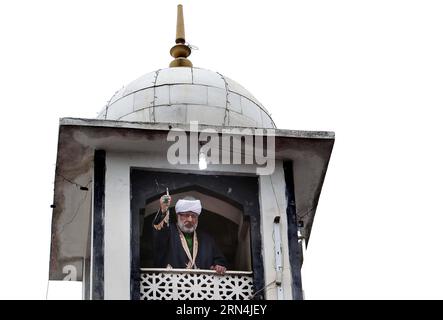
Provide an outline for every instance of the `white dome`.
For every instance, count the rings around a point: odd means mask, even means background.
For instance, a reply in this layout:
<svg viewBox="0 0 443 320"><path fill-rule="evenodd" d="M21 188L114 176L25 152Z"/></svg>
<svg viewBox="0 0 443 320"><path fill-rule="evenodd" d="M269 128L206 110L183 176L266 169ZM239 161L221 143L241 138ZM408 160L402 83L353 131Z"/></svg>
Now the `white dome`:
<svg viewBox="0 0 443 320"><path fill-rule="evenodd" d="M197 121L201 124L223 126L235 126L269 128L275 128L275 125L268 112L259 101L254 98L249 92L236 82L216 72L198 68L178 67L176 68L168 68L149 73L139 78L117 92L98 116L99 119L144 122L175 123L185 124L191 121Z"/></svg>

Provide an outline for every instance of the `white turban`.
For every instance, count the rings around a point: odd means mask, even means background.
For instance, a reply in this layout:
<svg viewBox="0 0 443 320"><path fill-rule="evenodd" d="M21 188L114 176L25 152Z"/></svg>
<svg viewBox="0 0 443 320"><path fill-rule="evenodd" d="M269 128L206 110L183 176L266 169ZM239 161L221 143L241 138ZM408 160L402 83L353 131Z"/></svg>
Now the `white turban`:
<svg viewBox="0 0 443 320"><path fill-rule="evenodd" d="M179 200L178 200L175 206L175 209L176 213L188 212L189 211L193 212L199 215L200 215L202 208L200 200L189 200L181 199Z"/></svg>

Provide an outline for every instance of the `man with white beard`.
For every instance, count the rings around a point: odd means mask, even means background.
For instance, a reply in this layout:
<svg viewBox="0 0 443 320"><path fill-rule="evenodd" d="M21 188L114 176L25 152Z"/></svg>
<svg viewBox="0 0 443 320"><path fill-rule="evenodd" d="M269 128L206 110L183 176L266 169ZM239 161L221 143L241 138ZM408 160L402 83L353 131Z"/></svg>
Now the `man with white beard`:
<svg viewBox="0 0 443 320"><path fill-rule="evenodd" d="M154 262L154 267L161 268L211 269L215 270L219 274L224 274L226 270L226 261L223 255L216 245L212 237L206 233L197 231L198 219L202 209L201 202L191 197L186 197L177 201L175 208L177 216L177 223L169 222L169 207L172 199L170 195L165 195L160 198L160 208L153 222L154 231L153 236Z"/></svg>

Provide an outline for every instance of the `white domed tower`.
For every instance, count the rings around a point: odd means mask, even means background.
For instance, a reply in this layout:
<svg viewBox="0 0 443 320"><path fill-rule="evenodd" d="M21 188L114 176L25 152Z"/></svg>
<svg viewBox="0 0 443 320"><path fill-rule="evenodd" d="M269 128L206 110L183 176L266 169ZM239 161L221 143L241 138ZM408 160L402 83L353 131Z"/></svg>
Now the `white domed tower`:
<svg viewBox="0 0 443 320"><path fill-rule="evenodd" d="M238 83L219 73L200 68L195 68L188 58L191 53L191 48L186 44L182 6L179 6L177 24L176 43L170 50L171 55L175 58L170 64L170 68L162 69L148 73L132 82L125 87L115 93L106 106L99 114L98 119L159 123L167 123L188 124L193 120L203 125L269 128L276 128L269 113L261 103L247 90Z"/></svg>
<svg viewBox="0 0 443 320"><path fill-rule="evenodd" d="M176 43L169 52L174 58L169 67L145 74L115 93L96 119L62 118L60 122L52 221L50 270L50 280L81 281L84 299L303 299L301 269L305 245L308 241L334 141L334 132L278 130L267 109L246 89L223 74L193 66L189 58L191 47L186 43L182 6L178 5ZM152 242L160 197L168 193L172 198L171 209L182 197L191 196L200 200L202 207L197 228L211 235L226 261L227 273L218 277L214 271L191 263L189 268L168 268L156 265L156 251Z"/></svg>
<svg viewBox="0 0 443 320"><path fill-rule="evenodd" d="M274 123L265 107L248 91L236 82L219 73L200 68L190 67L172 67L151 72L132 82L117 92L98 116L99 119L158 123L172 123L185 124L195 121L205 125L276 128Z"/></svg>

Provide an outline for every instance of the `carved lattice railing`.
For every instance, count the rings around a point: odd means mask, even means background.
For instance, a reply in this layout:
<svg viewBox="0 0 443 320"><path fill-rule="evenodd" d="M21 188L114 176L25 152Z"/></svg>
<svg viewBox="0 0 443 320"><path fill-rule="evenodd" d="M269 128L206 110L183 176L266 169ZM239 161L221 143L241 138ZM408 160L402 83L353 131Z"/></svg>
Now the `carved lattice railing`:
<svg viewBox="0 0 443 320"><path fill-rule="evenodd" d="M228 271L223 275L219 275L213 270L166 269L161 269L141 268L140 296L141 300L242 300L249 299L253 293L253 279L252 272L236 271Z"/></svg>

